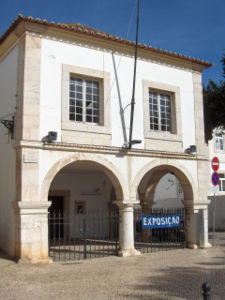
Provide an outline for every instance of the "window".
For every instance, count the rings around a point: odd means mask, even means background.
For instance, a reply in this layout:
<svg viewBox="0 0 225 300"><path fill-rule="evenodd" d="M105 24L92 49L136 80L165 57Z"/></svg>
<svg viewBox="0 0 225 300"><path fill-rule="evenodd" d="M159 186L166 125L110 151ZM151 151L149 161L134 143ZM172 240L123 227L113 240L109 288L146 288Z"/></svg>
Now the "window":
<svg viewBox="0 0 225 300"><path fill-rule="evenodd" d="M79 140L80 143L89 143L94 144L98 142L105 145L111 145L111 103L110 99L111 95L110 90L110 73L105 71L70 65L63 65L62 74L62 124L61 122L62 129L62 141L72 143ZM101 139L99 139L99 134L101 134Z"/></svg>
<svg viewBox="0 0 225 300"><path fill-rule="evenodd" d="M215 140L215 149L218 150L224 150L224 144L223 133L219 132L215 132L214 138Z"/></svg>
<svg viewBox="0 0 225 300"><path fill-rule="evenodd" d="M225 174L219 174L219 190L221 191L225 191Z"/></svg>
<svg viewBox="0 0 225 300"><path fill-rule="evenodd" d="M166 149L169 151L174 151L178 152L183 151L182 135L181 104L180 87L155 81L144 80L142 81L143 93L143 105L144 123L144 127L145 149L158 150Z"/></svg>
<svg viewBox="0 0 225 300"><path fill-rule="evenodd" d="M153 92L149 90L149 110L150 126L150 130L161 131L171 132L171 96L168 94L157 92Z"/></svg>
<svg viewBox="0 0 225 300"><path fill-rule="evenodd" d="M99 81L83 79L72 76L70 76L70 87L69 110L69 120L72 121L85 122L99 124L100 116L100 83Z"/></svg>

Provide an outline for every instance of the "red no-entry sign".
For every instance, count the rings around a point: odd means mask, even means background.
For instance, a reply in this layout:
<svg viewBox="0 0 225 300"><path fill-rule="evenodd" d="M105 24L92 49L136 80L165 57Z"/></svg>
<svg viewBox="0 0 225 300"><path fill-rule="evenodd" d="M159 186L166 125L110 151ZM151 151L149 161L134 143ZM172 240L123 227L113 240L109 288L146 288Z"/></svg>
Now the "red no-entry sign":
<svg viewBox="0 0 225 300"><path fill-rule="evenodd" d="M211 160L211 165L214 172L216 172L219 168L219 161L218 157L213 157L212 162Z"/></svg>

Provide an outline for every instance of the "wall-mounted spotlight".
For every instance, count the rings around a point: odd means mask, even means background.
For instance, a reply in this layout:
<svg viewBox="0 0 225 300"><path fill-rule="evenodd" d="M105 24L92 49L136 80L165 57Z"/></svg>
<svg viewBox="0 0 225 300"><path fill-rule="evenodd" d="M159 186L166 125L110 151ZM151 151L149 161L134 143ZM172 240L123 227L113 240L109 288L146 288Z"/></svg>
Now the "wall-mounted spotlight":
<svg viewBox="0 0 225 300"><path fill-rule="evenodd" d="M46 136L42 138L42 142L49 142L49 143L53 142L57 140L57 132L53 131L49 131L47 136Z"/></svg>
<svg viewBox="0 0 225 300"><path fill-rule="evenodd" d="M0 119L0 124L3 124L8 130L9 134L11 134L11 137L13 140L14 136L14 117L13 115L12 120Z"/></svg>
<svg viewBox="0 0 225 300"><path fill-rule="evenodd" d="M183 151L187 154L196 154L197 150L197 149L196 145L190 145L189 148L185 149L185 151Z"/></svg>

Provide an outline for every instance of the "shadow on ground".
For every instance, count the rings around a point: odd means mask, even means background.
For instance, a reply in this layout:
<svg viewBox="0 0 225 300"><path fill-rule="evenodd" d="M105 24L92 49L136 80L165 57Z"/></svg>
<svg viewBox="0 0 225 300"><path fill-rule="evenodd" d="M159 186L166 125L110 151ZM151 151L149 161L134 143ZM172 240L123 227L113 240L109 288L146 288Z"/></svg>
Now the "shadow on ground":
<svg viewBox="0 0 225 300"><path fill-rule="evenodd" d="M192 268L191 266L181 267L177 266L161 268L156 270L153 276L146 276L144 280L135 286L130 287L135 291L132 299L139 299L143 300L152 299L156 300L175 299L203 299L202 292L202 286L203 282L209 282L211 286L211 295L213 300L220 300L225 299L225 232L217 233L216 234L215 238L216 246L220 246L224 250L220 256L214 256L209 262L207 259L203 259L198 262ZM129 295L124 295L124 299L131 299ZM202 258L205 256L202 252Z"/></svg>
<svg viewBox="0 0 225 300"><path fill-rule="evenodd" d="M213 300L218 299L225 299L225 258L221 258L220 268L215 267L216 264L211 264L207 265L207 268L203 266L195 267L174 267L163 269L156 270L156 274L150 277L146 277L145 281L135 286L136 287L132 286L131 289L135 291L132 299L155 299L153 300L162 299L203 299L201 287L203 282L209 282L211 285L211 294ZM131 299L129 295L124 295L124 299Z"/></svg>

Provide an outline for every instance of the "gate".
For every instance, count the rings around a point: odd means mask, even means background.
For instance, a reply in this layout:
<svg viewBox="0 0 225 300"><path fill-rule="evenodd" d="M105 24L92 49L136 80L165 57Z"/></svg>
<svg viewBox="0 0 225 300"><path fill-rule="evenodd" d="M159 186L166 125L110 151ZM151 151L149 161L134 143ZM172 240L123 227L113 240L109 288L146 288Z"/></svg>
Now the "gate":
<svg viewBox="0 0 225 300"><path fill-rule="evenodd" d="M134 232L135 248L143 253L153 252L173 249L176 248L185 248L185 208L172 208L164 209L152 208L147 213L143 213L141 209L136 209L134 213ZM146 215L155 218L155 220L160 217L162 219L164 216L164 224L165 222L165 217L169 218L170 216L179 215L179 224L177 227L159 228L153 228L143 229L142 222L142 215ZM155 227L160 227L159 225Z"/></svg>
<svg viewBox="0 0 225 300"><path fill-rule="evenodd" d="M49 213L49 255L54 261L63 260L77 260L114 255L118 254L118 212L93 212L82 213L66 216L59 213Z"/></svg>

